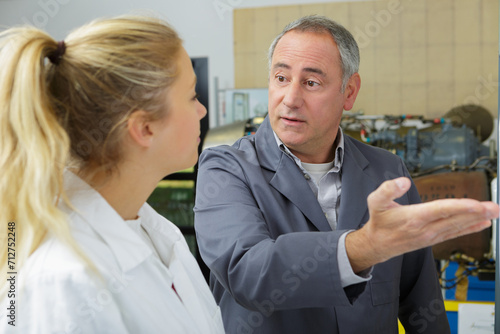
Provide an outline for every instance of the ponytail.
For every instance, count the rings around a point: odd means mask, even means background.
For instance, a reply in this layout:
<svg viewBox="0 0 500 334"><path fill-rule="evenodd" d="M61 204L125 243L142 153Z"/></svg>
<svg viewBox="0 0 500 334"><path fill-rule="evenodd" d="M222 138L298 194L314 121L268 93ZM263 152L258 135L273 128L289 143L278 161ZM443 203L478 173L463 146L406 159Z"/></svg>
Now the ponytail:
<svg viewBox="0 0 500 334"><path fill-rule="evenodd" d="M58 199L65 199L63 191L63 174L69 151L69 140L66 132L56 117L52 100L48 92L46 78L46 66L56 66L48 63L46 57L57 51L58 45L50 36L34 28L13 28L0 34L0 112L0 235L5 236L7 241L0 251L2 273L17 272L30 254L38 247L49 229L63 240L71 240L69 229L65 215L57 207Z"/></svg>
<svg viewBox="0 0 500 334"><path fill-rule="evenodd" d="M165 94L178 76L177 59L183 42L169 25L158 19L136 16L124 16L111 19L97 20L74 31L62 42L58 43L45 33L35 28L13 28L0 33L0 238L5 238L0 251L2 273L18 271L27 257L37 249L46 234L50 233L70 246L88 265L89 269L97 273L95 265L84 255L71 236L67 218L58 208L58 202L62 200L71 207L65 195L63 185L63 173L65 166L70 166L85 179L97 171L114 172L124 157L123 142L126 132L126 120L134 110L145 110L151 120L160 119L167 113ZM11 253L15 251L14 269L6 268L8 261L8 233L14 233L15 239ZM0 298L5 289L0 284Z"/></svg>

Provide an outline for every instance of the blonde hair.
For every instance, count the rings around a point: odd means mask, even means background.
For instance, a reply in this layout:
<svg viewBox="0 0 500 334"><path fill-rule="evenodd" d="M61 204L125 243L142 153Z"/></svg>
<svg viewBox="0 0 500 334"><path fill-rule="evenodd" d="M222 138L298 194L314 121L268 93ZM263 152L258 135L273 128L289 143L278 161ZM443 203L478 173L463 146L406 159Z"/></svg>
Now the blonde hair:
<svg viewBox="0 0 500 334"><path fill-rule="evenodd" d="M48 231L66 242L84 257L72 240L66 216L57 208L59 199L66 200L63 185L63 171L69 164L83 174L98 171L112 173L123 157L121 145L127 119L132 112L139 109L148 111L152 121L165 115L165 92L177 75L176 62L182 42L175 31L164 22L148 17L127 16L95 21L72 32L65 41L66 50L56 65L47 60L58 52L58 43L47 34L33 27L12 28L0 33L0 217L1 236L7 236L8 226L15 228L15 270L19 270L26 259L39 245ZM1 250L2 272L14 271L7 268L8 252L5 245Z"/></svg>

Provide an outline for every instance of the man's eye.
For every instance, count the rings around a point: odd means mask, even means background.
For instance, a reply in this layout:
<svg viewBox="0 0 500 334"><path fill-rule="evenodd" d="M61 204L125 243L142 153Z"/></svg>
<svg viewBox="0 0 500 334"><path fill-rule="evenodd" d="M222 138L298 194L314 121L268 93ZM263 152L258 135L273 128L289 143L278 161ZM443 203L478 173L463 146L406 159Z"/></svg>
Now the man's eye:
<svg viewBox="0 0 500 334"><path fill-rule="evenodd" d="M306 81L306 84L311 87L317 86L318 84L317 82L309 80L310 81Z"/></svg>
<svg viewBox="0 0 500 334"><path fill-rule="evenodd" d="M276 76L277 80L280 82L284 82L285 80L286 79L282 76Z"/></svg>

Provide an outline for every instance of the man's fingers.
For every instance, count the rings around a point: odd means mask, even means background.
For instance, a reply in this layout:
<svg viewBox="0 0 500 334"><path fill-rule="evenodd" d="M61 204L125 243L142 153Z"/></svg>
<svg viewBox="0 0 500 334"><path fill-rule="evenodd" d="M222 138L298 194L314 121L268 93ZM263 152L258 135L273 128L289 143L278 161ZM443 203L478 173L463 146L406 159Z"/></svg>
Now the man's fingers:
<svg viewBox="0 0 500 334"><path fill-rule="evenodd" d="M446 240L452 239L469 234L479 232L491 226L491 222L490 220L486 220L484 221L480 221L473 224L469 224L465 227L458 231L453 231L453 230L447 235L445 235Z"/></svg>
<svg viewBox="0 0 500 334"><path fill-rule="evenodd" d="M439 231L439 233L435 233L432 238L428 238L428 246L432 246L439 243L457 238L463 236L474 233L479 232L491 226L491 220L485 220L483 221L477 221L473 223L470 223L458 229L455 227L459 225L448 224L447 228L443 230Z"/></svg>
<svg viewBox="0 0 500 334"><path fill-rule="evenodd" d="M411 180L403 177L382 183L377 189L368 196L368 205L370 212L370 219L361 229L366 237L363 239L371 241L374 257L380 262L404 253L425 247L431 246L444 241L483 230L491 225L490 220L499 217L500 209L496 203L490 202L482 202L471 199L443 199L412 205L399 205L394 200L404 195L411 186Z"/></svg>
<svg viewBox="0 0 500 334"><path fill-rule="evenodd" d="M386 181L381 184L377 189L368 196L368 205L371 210L381 211L386 210L395 206L394 200L404 195L409 189L411 185L411 181L405 177L402 177Z"/></svg>
<svg viewBox="0 0 500 334"><path fill-rule="evenodd" d="M487 219L495 219L499 217L500 215L500 209L497 203L491 202L492 201L489 201L485 202L481 202L483 206L485 209L486 210L491 213L492 216L489 218Z"/></svg>
<svg viewBox="0 0 500 334"><path fill-rule="evenodd" d="M419 217L420 220L432 222L437 220L454 217L460 217L475 221L493 219L497 218L499 215L499 208L497 204L492 202L481 202L471 199L442 199L410 206L412 211L411 215L416 215L413 217Z"/></svg>
<svg viewBox="0 0 500 334"><path fill-rule="evenodd" d="M414 241L428 246L461 236L480 231L492 225L490 219L498 218L499 213L499 209L498 205L492 202L481 202L469 199L443 199L417 205L397 208L399 211L412 208L410 211L406 211L407 223L404 228L408 234L414 236Z"/></svg>
<svg viewBox="0 0 500 334"><path fill-rule="evenodd" d="M452 216L452 217L432 222L423 227L430 241L434 243L439 242L480 231L491 226L491 221L479 218L475 215L464 215L462 216Z"/></svg>

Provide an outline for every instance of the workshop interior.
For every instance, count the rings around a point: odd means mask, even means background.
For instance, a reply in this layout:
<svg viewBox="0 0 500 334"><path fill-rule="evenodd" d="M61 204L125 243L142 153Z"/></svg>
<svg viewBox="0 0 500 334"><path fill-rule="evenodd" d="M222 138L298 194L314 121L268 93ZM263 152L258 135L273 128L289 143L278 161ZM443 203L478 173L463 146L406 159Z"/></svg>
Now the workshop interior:
<svg viewBox="0 0 500 334"><path fill-rule="evenodd" d="M197 9L187 2L146 1L153 8L173 7L165 15L180 32L197 76L196 93L208 112L201 122L201 140L199 151L219 145L231 145L242 136L251 136L256 132L268 113L268 68L266 53L272 40L288 22L303 15L318 14L337 20L352 32L360 47L361 61L360 69L361 89L352 110L344 112L340 123L343 133L364 143L390 151L402 159L411 175L423 202L446 198L470 198L498 202L499 98L499 0L338 0L334 1L278 0L197 0ZM500 282L496 261L498 245L498 221L494 221L491 228L433 246L434 257L452 333L493 333L494 323L500 321L500 311L496 312L495 301ZM195 202L197 165L192 168L164 177L147 201L151 206L179 227L207 279L208 271L199 254L195 237L193 207ZM64 37L69 14L80 15L83 22L88 20L75 1L53 0L54 6L47 6L50 1L33 2L33 9L17 23L30 22ZM106 4L102 15L97 8L103 3L95 1L91 15L96 16L108 15L116 10ZM0 11L0 24L11 22L7 14ZM2 1L7 6L22 6L12 1Z"/></svg>

